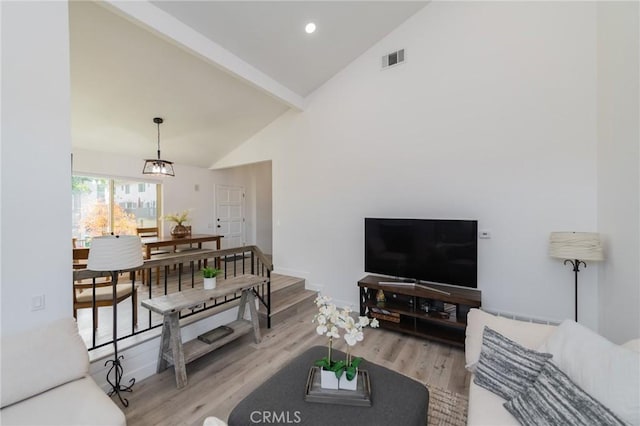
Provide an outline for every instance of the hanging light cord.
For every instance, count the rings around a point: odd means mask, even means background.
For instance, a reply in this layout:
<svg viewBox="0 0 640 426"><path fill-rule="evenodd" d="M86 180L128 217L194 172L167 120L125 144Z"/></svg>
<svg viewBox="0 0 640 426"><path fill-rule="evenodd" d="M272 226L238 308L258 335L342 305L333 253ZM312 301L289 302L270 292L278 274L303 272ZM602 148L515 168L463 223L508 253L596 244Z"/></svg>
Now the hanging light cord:
<svg viewBox="0 0 640 426"><path fill-rule="evenodd" d="M162 159L161 158L160 149L160 122L157 122L157 126L158 140L158 148L157 152L158 156L158 160Z"/></svg>

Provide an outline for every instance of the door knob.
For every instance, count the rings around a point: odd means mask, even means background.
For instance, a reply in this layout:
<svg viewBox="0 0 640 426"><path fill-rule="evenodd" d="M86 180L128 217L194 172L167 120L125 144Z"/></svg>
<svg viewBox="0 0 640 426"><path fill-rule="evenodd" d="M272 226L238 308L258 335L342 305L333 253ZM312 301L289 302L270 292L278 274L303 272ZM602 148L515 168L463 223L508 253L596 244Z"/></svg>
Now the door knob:
<svg viewBox="0 0 640 426"><path fill-rule="evenodd" d="M217 225L217 228L221 228L221 225Z"/></svg>

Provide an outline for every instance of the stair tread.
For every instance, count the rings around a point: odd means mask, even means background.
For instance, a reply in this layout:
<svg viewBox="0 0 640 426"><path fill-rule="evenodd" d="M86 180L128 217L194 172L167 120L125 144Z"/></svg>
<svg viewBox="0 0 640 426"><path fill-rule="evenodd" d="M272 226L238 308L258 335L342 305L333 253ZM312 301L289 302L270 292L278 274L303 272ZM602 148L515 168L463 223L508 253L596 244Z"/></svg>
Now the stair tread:
<svg viewBox="0 0 640 426"><path fill-rule="evenodd" d="M297 289L277 294L272 293L271 300L272 305L271 308L271 316L273 316L303 302L307 302L309 299L314 300L317 295L316 291L309 290L302 288L304 289ZM261 314L266 315L266 312L261 304L260 311Z"/></svg>
<svg viewBox="0 0 640 426"><path fill-rule="evenodd" d="M298 287L304 289L305 279L296 277L272 273L271 276L271 290L272 294L285 290Z"/></svg>

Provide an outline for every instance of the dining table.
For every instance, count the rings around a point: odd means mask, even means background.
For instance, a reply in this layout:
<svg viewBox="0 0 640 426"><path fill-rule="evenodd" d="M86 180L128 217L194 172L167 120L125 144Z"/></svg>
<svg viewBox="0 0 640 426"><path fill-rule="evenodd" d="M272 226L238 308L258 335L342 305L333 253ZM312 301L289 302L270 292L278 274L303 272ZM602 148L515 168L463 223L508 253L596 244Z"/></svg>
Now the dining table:
<svg viewBox="0 0 640 426"><path fill-rule="evenodd" d="M221 240L224 236L209 234L191 234L184 237L174 237L170 235L166 236L150 237L141 237L141 241L144 249L145 259L150 259L152 250L164 247L175 247L179 245L197 245L198 250L202 248L202 244L208 242L216 242L216 250L221 250Z"/></svg>
<svg viewBox="0 0 640 426"><path fill-rule="evenodd" d="M220 250L221 246L221 239L224 236L209 234L189 234L183 237L175 237L171 235L147 237L141 237L141 242L143 247L145 259L152 259L152 250L153 250L163 247L171 247L175 248L180 245L197 245L197 249L202 249L202 244L208 242L216 242L216 250ZM159 271L156 275L156 284L159 284L160 280L160 275ZM220 263L219 259L215 258L215 266L219 267ZM200 262L198 262L198 267L200 267ZM205 258L205 267L207 262Z"/></svg>

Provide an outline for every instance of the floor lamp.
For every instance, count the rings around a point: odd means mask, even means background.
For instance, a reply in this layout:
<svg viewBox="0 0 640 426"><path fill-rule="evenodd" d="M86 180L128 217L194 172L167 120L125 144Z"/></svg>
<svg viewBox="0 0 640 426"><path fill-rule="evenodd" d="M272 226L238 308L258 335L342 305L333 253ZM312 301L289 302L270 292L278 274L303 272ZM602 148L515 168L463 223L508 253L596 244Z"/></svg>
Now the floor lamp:
<svg viewBox="0 0 640 426"><path fill-rule="evenodd" d="M578 322L578 274L581 263L586 268L586 261L603 261L603 251L598 233L584 232L552 232L550 236L549 245L549 255L554 258L565 259L564 264L571 263L575 276L575 321Z"/></svg>
<svg viewBox="0 0 640 426"><path fill-rule="evenodd" d="M113 292L113 333L114 359L106 361L105 366L112 364L107 374L107 381L112 388L108 395L112 397L115 393L126 408L129 401L121 396L121 392L131 392L136 379L131 379L127 387L120 384L123 373L123 369L120 361L124 356L118 356L117 337L117 281L119 272L140 267L143 263L141 240L138 236L115 236L96 237L92 239L87 265L87 269L95 271L107 271L111 273ZM113 381L109 378L113 373Z"/></svg>

